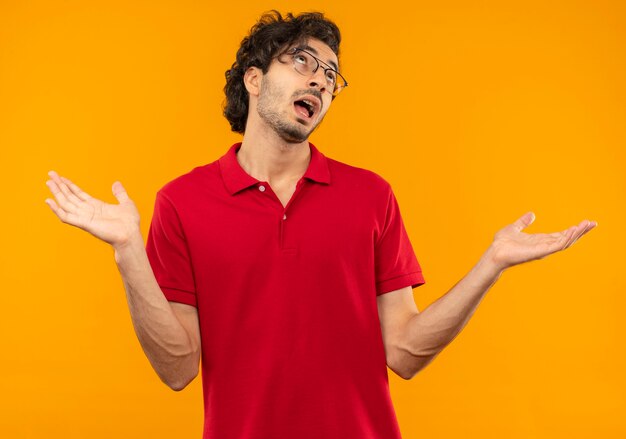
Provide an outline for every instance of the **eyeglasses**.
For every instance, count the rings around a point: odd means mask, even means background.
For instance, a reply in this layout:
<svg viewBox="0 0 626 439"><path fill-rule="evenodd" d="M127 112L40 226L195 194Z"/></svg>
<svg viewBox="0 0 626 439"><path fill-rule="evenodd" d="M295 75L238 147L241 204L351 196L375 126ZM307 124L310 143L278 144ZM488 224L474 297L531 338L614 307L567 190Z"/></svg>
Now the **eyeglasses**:
<svg viewBox="0 0 626 439"><path fill-rule="evenodd" d="M281 63L286 63L285 56L291 56L294 68L299 73L305 76L309 76L317 72L321 65L324 72L327 85L332 94L333 98L337 96L348 84L344 77L334 69L307 51L297 47L295 47L279 56L278 59Z"/></svg>

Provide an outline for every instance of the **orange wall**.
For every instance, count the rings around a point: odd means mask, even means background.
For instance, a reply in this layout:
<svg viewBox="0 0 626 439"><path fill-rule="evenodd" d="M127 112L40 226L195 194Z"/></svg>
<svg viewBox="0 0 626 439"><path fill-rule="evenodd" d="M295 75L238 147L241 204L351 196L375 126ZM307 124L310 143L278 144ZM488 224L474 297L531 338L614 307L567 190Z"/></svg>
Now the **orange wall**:
<svg viewBox="0 0 626 439"><path fill-rule="evenodd" d="M0 319L0 436L13 438L200 437L203 423L200 381L179 394L166 389L152 371L134 335L111 248L81 231L60 223L45 204L47 171L53 169L71 178L93 195L114 202L109 186L119 178L140 209L144 235L150 222L155 193L164 183L198 165L215 160L237 139L221 115L223 77L243 36L263 10L323 10L343 29L343 70L350 83L311 140L329 157L376 171L394 186L406 225L428 283L413 291L420 310L447 291L473 266L498 230L531 209L538 217L527 233L559 231L588 218L600 225L565 252L508 270L491 291L466 329L435 362L409 382L390 374L392 393L404 438L616 438L626 436L624 293L626 122L626 9L622 1L501 1L386 2L383 8L336 1L250 1L211 3L196 1L0 1L0 133L3 313Z"/></svg>

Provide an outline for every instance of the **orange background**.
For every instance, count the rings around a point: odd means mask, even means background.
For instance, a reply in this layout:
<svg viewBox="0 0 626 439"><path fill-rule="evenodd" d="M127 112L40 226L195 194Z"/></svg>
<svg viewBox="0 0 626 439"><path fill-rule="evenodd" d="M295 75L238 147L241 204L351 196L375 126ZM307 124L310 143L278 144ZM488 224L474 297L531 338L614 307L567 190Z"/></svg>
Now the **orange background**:
<svg viewBox="0 0 626 439"><path fill-rule="evenodd" d="M349 84L312 140L327 156L378 172L392 184L427 283L413 292L420 310L450 289L476 262L497 231L531 209L538 217L527 233L559 231L588 218L600 225L567 251L508 270L487 296L468 326L434 363L408 382L390 373L392 395L404 438L617 438L626 436L624 295L626 162L626 7L622 1L496 1L392 2L371 6L334 1L244 1L215 4L197 1L4 1L0 2L0 153L3 310L0 325L0 436L10 438L200 437L202 428L201 382L197 380L180 394L167 389L152 370L134 335L111 247L79 230L61 223L44 203L48 169L69 177L94 196L113 202L110 185L119 178L139 208L146 237L156 191L170 179L220 157L238 138L221 115L224 72L232 62L240 41L263 11L273 8L285 11L322 10L340 26L344 37L341 60Z"/></svg>

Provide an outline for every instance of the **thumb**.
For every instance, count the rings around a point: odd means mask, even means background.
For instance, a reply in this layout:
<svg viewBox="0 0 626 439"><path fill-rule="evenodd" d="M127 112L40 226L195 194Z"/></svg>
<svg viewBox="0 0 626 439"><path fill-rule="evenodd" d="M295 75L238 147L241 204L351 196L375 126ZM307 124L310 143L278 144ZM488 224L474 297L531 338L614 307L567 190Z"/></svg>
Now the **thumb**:
<svg viewBox="0 0 626 439"><path fill-rule="evenodd" d="M516 229L516 230L521 231L525 228L527 227L534 222L535 218L535 214L531 211L532 212L528 212L518 219L513 225Z"/></svg>
<svg viewBox="0 0 626 439"><path fill-rule="evenodd" d="M126 202L130 199L128 195L121 182L117 181L113 183L112 187L112 191L118 202L122 203Z"/></svg>

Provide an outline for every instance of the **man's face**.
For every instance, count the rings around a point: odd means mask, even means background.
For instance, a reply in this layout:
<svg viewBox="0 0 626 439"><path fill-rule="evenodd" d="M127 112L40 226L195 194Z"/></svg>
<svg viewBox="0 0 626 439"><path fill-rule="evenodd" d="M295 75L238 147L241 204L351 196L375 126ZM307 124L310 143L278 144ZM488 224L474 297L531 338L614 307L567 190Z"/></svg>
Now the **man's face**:
<svg viewBox="0 0 626 439"><path fill-rule="evenodd" d="M292 56L286 55L279 60L274 58L267 72L263 75L260 86L257 108L260 118L283 139L289 142L298 143L305 141L322 120L328 109L332 100L332 89L328 85L323 65L310 75L304 75L298 72L294 67ZM305 46L298 46L318 58L323 62L336 69L338 62L337 57L330 47L317 39L309 39Z"/></svg>

